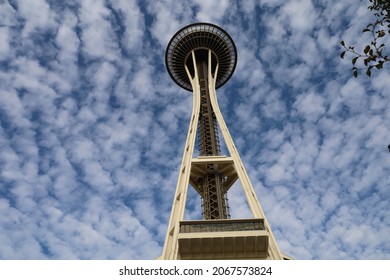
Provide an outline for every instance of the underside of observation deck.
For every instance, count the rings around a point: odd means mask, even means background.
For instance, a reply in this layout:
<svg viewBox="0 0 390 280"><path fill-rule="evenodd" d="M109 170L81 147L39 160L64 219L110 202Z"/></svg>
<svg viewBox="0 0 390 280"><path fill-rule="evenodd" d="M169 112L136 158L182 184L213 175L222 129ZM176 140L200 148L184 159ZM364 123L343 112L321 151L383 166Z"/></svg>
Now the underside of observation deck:
<svg viewBox="0 0 390 280"><path fill-rule="evenodd" d="M263 219L242 219L240 220L214 220L192 221L182 221L180 224L180 232L178 237L179 247L179 259L267 259L268 243L269 236L265 228Z"/></svg>
<svg viewBox="0 0 390 280"><path fill-rule="evenodd" d="M229 80L235 69L237 61L237 51L234 43L230 35L221 28L215 25L208 23L195 23L187 26L181 29L173 36L168 45L165 57L167 70L173 80L181 87L189 91L192 91L192 86L184 67L189 56L192 50L201 49L211 50L217 59L218 61L219 67L216 85L216 88L219 88Z"/></svg>

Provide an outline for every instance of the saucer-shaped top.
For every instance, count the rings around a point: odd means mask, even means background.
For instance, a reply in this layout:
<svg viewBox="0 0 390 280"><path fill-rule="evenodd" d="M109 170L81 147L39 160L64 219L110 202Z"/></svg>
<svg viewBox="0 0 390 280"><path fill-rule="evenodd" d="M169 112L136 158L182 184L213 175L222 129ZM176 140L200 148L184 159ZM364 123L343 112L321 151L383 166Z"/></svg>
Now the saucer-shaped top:
<svg viewBox="0 0 390 280"><path fill-rule="evenodd" d="M218 88L225 84L231 77L235 69L237 61L237 51L234 43L230 35L221 28L213 24L207 23L195 23L184 27L175 34L169 42L166 50L165 59L167 69L171 77L178 85L187 90L192 91L192 87L186 72L185 67L186 59L192 50L201 49L210 49L216 57L219 65L216 84L216 88Z"/></svg>

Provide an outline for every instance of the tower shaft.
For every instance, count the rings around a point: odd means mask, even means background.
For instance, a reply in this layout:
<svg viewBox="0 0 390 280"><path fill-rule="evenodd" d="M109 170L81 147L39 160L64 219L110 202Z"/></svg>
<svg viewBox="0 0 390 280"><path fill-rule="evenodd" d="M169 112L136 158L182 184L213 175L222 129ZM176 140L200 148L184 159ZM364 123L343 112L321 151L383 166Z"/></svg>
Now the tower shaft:
<svg viewBox="0 0 390 280"><path fill-rule="evenodd" d="M206 60L201 60L196 64L199 78L200 105L199 124L199 150L201 156L220 156L221 152L216 118L211 103L208 86L208 64ZM206 173L203 177L198 179L198 182L201 187L201 192L203 215L204 219L228 219L227 197L225 189L223 185L224 181L224 177L219 173L217 164L206 164Z"/></svg>

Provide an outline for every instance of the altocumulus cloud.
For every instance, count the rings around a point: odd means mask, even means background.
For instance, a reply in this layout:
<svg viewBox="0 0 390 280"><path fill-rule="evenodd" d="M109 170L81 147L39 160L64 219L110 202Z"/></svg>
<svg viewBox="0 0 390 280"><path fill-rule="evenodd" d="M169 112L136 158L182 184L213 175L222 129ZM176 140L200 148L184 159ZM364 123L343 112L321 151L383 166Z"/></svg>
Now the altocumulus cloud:
<svg viewBox="0 0 390 280"><path fill-rule="evenodd" d="M390 75L387 67L372 78L351 78L348 61L340 61L338 42L342 39L362 47L367 39L360 32L372 18L367 8L367 1L320 1L301 0L279 1L127 1L121 0L93 1L5 0L0 4L0 259L154 259L161 253L191 108L191 96L173 84L164 68L164 51L170 37L181 27L192 22L207 21L221 26L234 38L238 51L238 64L233 79L218 91L222 111L282 250L298 259L390 259L389 214L390 157L387 150L390 132ZM235 186L230 195L232 215L238 217L250 215L239 187ZM186 217L200 218L199 199L190 191Z"/></svg>

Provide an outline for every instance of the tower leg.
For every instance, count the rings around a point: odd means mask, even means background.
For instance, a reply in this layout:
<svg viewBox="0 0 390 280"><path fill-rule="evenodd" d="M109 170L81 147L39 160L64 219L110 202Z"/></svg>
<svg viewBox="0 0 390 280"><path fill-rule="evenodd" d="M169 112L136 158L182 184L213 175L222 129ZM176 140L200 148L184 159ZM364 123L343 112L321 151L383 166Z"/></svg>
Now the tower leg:
<svg viewBox="0 0 390 280"><path fill-rule="evenodd" d="M223 135L224 140L229 153L232 158L234 163L235 169L239 178L251 211L254 217L264 219L265 228L269 233L270 236L269 241L269 247L270 245L269 254L271 259L282 259L282 255L273 234L269 224L262 209L253 187L236 148L223 117L218 104L216 91L215 88L215 83L216 81L212 74L211 71L211 63L209 58L209 73L208 73L210 82L209 85L210 98L214 113L215 113L217 120L219 126ZM210 52L209 57L212 56ZM214 77L216 77L215 73Z"/></svg>
<svg viewBox="0 0 390 280"><path fill-rule="evenodd" d="M191 167L191 162L193 157L193 153L195 148L196 136L198 125L200 106L200 102L199 87L198 76L195 71L195 77L190 79L193 87L193 105L190 124L187 135L186 142L179 174L174 201L173 202L169 224L164 246L163 253L161 257L163 259L178 259L178 238L180 222L184 218L184 214L188 190ZM191 74L186 66L187 73L190 78ZM193 62L196 66L195 56L193 54Z"/></svg>

